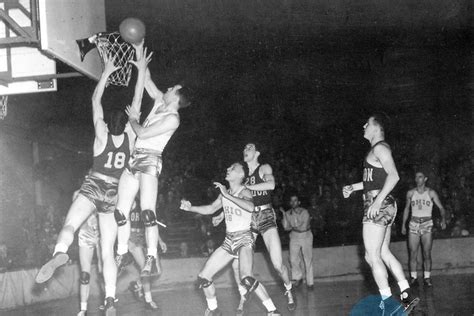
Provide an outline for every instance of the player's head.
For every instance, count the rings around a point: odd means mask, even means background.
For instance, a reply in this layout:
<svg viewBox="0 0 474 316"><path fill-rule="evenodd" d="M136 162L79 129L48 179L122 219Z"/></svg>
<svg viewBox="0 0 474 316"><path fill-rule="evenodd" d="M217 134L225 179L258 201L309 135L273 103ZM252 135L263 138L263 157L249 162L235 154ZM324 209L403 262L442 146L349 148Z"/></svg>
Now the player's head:
<svg viewBox="0 0 474 316"><path fill-rule="evenodd" d="M245 163L239 162L235 162L228 168L227 169L226 177L225 179L229 182L236 182L243 183L244 179L247 177L248 173L248 169Z"/></svg>
<svg viewBox="0 0 474 316"><path fill-rule="evenodd" d="M257 161L261 154L261 145L256 143L257 142L250 142L245 145L243 152L243 158L246 163L253 161Z"/></svg>
<svg viewBox="0 0 474 316"><path fill-rule="evenodd" d="M191 105L191 90L187 87L183 87L182 85L178 84L174 86L169 88L168 89L164 94L163 97L163 101L164 101L166 105L175 104L177 104L179 110L180 109L185 108Z"/></svg>
<svg viewBox="0 0 474 316"><path fill-rule="evenodd" d="M427 173L422 170L418 170L415 174L415 181L418 187L419 186L425 185L426 181L427 183L428 177L426 175L426 174Z"/></svg>
<svg viewBox="0 0 474 316"><path fill-rule="evenodd" d="M109 131L112 135L116 135L117 136L123 134L124 132L127 121L127 117L126 113L122 110L113 110L109 113L109 117L107 125Z"/></svg>
<svg viewBox="0 0 474 316"><path fill-rule="evenodd" d="M300 203L298 195L295 193L291 195L290 196L290 206L293 208L299 207Z"/></svg>
<svg viewBox="0 0 474 316"><path fill-rule="evenodd" d="M389 120L390 120L388 116L384 113L380 112L381 113L375 113L369 117L369 118L364 126L364 138L368 139L369 140L376 136L380 136L384 137L387 130L388 130Z"/></svg>

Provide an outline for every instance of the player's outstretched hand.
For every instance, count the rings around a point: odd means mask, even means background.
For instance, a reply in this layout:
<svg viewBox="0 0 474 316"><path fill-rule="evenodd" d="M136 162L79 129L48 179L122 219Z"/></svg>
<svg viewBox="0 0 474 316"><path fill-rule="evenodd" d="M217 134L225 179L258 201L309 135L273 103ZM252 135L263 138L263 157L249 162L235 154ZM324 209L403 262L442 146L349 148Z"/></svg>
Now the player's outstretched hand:
<svg viewBox="0 0 474 316"><path fill-rule="evenodd" d="M130 105L128 105L125 110L125 111L129 118L129 121L136 121L138 122L140 118L141 112L138 112L135 108Z"/></svg>
<svg viewBox="0 0 474 316"><path fill-rule="evenodd" d="M181 209L185 211L190 211L192 205L190 201L186 200L182 199L184 200L181 200L180 210Z"/></svg>
<svg viewBox="0 0 474 316"><path fill-rule="evenodd" d="M212 217L212 224L215 228L217 226L223 221L224 217L224 212L221 212L219 215Z"/></svg>
<svg viewBox="0 0 474 316"><path fill-rule="evenodd" d="M348 198L352 193L353 192L353 188L352 185L348 185L343 187L343 196L344 198Z"/></svg>
<svg viewBox="0 0 474 316"><path fill-rule="evenodd" d="M114 62L116 57L108 54L105 54L104 57L104 69L103 73L108 77L109 76L114 72L120 68L121 67L116 66Z"/></svg>
<svg viewBox="0 0 474 316"><path fill-rule="evenodd" d="M219 189L222 195L225 196L228 194L226 187L222 184L218 182L215 182L213 183L216 188Z"/></svg>
<svg viewBox="0 0 474 316"><path fill-rule="evenodd" d="M136 61L132 60L128 62L132 63L138 70L143 70L143 72L147 68L149 63L151 60L153 53L153 52L147 55L147 50L146 46L144 49L142 46L142 50L140 54L137 54L137 59Z"/></svg>

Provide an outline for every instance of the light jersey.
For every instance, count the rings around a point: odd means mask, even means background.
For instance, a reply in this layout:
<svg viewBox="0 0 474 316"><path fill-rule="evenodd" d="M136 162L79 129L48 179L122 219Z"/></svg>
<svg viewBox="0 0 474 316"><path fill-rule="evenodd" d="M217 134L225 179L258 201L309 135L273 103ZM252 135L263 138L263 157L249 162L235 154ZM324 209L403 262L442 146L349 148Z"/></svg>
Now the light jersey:
<svg viewBox="0 0 474 316"><path fill-rule="evenodd" d="M222 198L222 203L225 217L226 227L226 232L233 232L250 230L251 221L252 217L252 213L242 209L235 203L223 197ZM242 187L241 189L236 192L233 196L237 197L240 193L246 187Z"/></svg>
<svg viewBox="0 0 474 316"><path fill-rule="evenodd" d="M136 139L135 148L149 149L150 150L157 151L161 153L163 152L169 140L176 130L174 129L162 134L144 139L138 138ZM174 114L179 116L178 112L173 111L161 112L155 113L157 108L163 104L161 104L156 107L154 107L147 118L143 124L143 127L147 127L160 120L165 116Z"/></svg>
<svg viewBox="0 0 474 316"><path fill-rule="evenodd" d="M363 168L363 184L364 192L375 190L381 190L383 187L388 174L386 172L383 167L378 167L374 166L368 162L367 163L367 156L364 161ZM383 142L388 146L384 141L376 143L371 149L372 151L374 147Z"/></svg>
<svg viewBox="0 0 474 316"><path fill-rule="evenodd" d="M93 162L92 171L94 171L114 178L119 179L130 157L130 145L128 135L127 133L124 133L123 143L120 146L116 147L112 139L112 135L108 132L107 138L107 142L103 151L97 156L93 157Z"/></svg>
<svg viewBox="0 0 474 316"><path fill-rule="evenodd" d="M254 204L256 207L268 204L272 204L271 190L265 190L257 191L251 190L252 195ZM245 183L246 186L251 185L263 183L266 181L260 177L259 170L261 166L260 164L254 171L253 173L246 178Z"/></svg>
<svg viewBox="0 0 474 316"><path fill-rule="evenodd" d="M432 199L429 194L429 189L425 190L423 193L419 193L415 188L415 190L411 198L411 206L412 216L415 217L431 217L432 215L433 203Z"/></svg>

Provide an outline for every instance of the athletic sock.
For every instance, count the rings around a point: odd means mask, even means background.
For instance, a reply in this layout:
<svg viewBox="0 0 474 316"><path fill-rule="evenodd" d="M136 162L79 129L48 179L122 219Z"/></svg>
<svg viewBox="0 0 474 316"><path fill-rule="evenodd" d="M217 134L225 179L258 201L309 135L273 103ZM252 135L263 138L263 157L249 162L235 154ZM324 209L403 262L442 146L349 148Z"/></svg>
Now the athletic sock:
<svg viewBox="0 0 474 316"><path fill-rule="evenodd" d="M119 255L123 255L127 253L128 251L128 245L126 244L118 244L117 247L117 254Z"/></svg>
<svg viewBox="0 0 474 316"><path fill-rule="evenodd" d="M157 258L157 248L147 248L147 255L154 256L152 257Z"/></svg>
<svg viewBox="0 0 474 316"><path fill-rule="evenodd" d="M271 298L268 299L264 301L262 301L263 306L264 305L268 312L275 311L276 309L276 308Z"/></svg>
<svg viewBox="0 0 474 316"><path fill-rule="evenodd" d="M425 270L424 275L425 280L426 278L430 278L431 276L431 272L430 271L426 271Z"/></svg>
<svg viewBox="0 0 474 316"><path fill-rule="evenodd" d="M81 302L80 305L80 310L83 311L87 311L87 307L88 303L86 302Z"/></svg>
<svg viewBox="0 0 474 316"><path fill-rule="evenodd" d="M380 294L382 298L382 300L384 300L392 296L392 293L390 287L383 289L379 289Z"/></svg>
<svg viewBox="0 0 474 316"><path fill-rule="evenodd" d="M404 291L410 287L409 284L407 280L403 280L399 282L398 281L398 285L400 289L400 292L403 292Z"/></svg>
<svg viewBox="0 0 474 316"><path fill-rule="evenodd" d="M417 279L417 272L410 272L410 276L415 279Z"/></svg>
<svg viewBox="0 0 474 316"><path fill-rule="evenodd" d="M55 253L61 252L63 253L67 253L68 249L68 246L64 243L57 243L55 246L55 247L54 251L53 256L57 254Z"/></svg>
<svg viewBox="0 0 474 316"><path fill-rule="evenodd" d="M150 302L152 301L152 295L150 291L148 291L144 293L145 301L149 303Z"/></svg>
<svg viewBox="0 0 474 316"><path fill-rule="evenodd" d="M285 289L288 291L290 291L292 288L292 283L291 282L288 284L284 284Z"/></svg>
<svg viewBox="0 0 474 316"><path fill-rule="evenodd" d="M116 288L115 286L105 286L105 296L106 298L109 297L115 298L115 294Z"/></svg>
<svg viewBox="0 0 474 316"><path fill-rule="evenodd" d="M217 309L218 305L217 306L217 301L216 297L212 297L214 298L206 298L207 303L209 310L213 310Z"/></svg>

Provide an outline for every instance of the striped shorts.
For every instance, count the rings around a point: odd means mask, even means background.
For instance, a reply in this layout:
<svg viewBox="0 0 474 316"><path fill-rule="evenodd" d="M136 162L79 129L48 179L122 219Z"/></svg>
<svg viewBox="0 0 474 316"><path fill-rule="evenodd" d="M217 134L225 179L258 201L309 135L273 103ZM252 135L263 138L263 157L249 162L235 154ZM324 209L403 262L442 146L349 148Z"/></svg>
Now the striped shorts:
<svg viewBox="0 0 474 316"><path fill-rule="evenodd" d="M132 153L128 169L132 174L142 173L157 177L159 176L162 170L162 160L160 152L141 148L137 148Z"/></svg>
<svg viewBox="0 0 474 316"><path fill-rule="evenodd" d="M243 247L248 247L253 249L255 242L254 236L250 230L244 230L246 231L227 232L223 243L220 247L231 255L237 258L239 254L239 250Z"/></svg>

